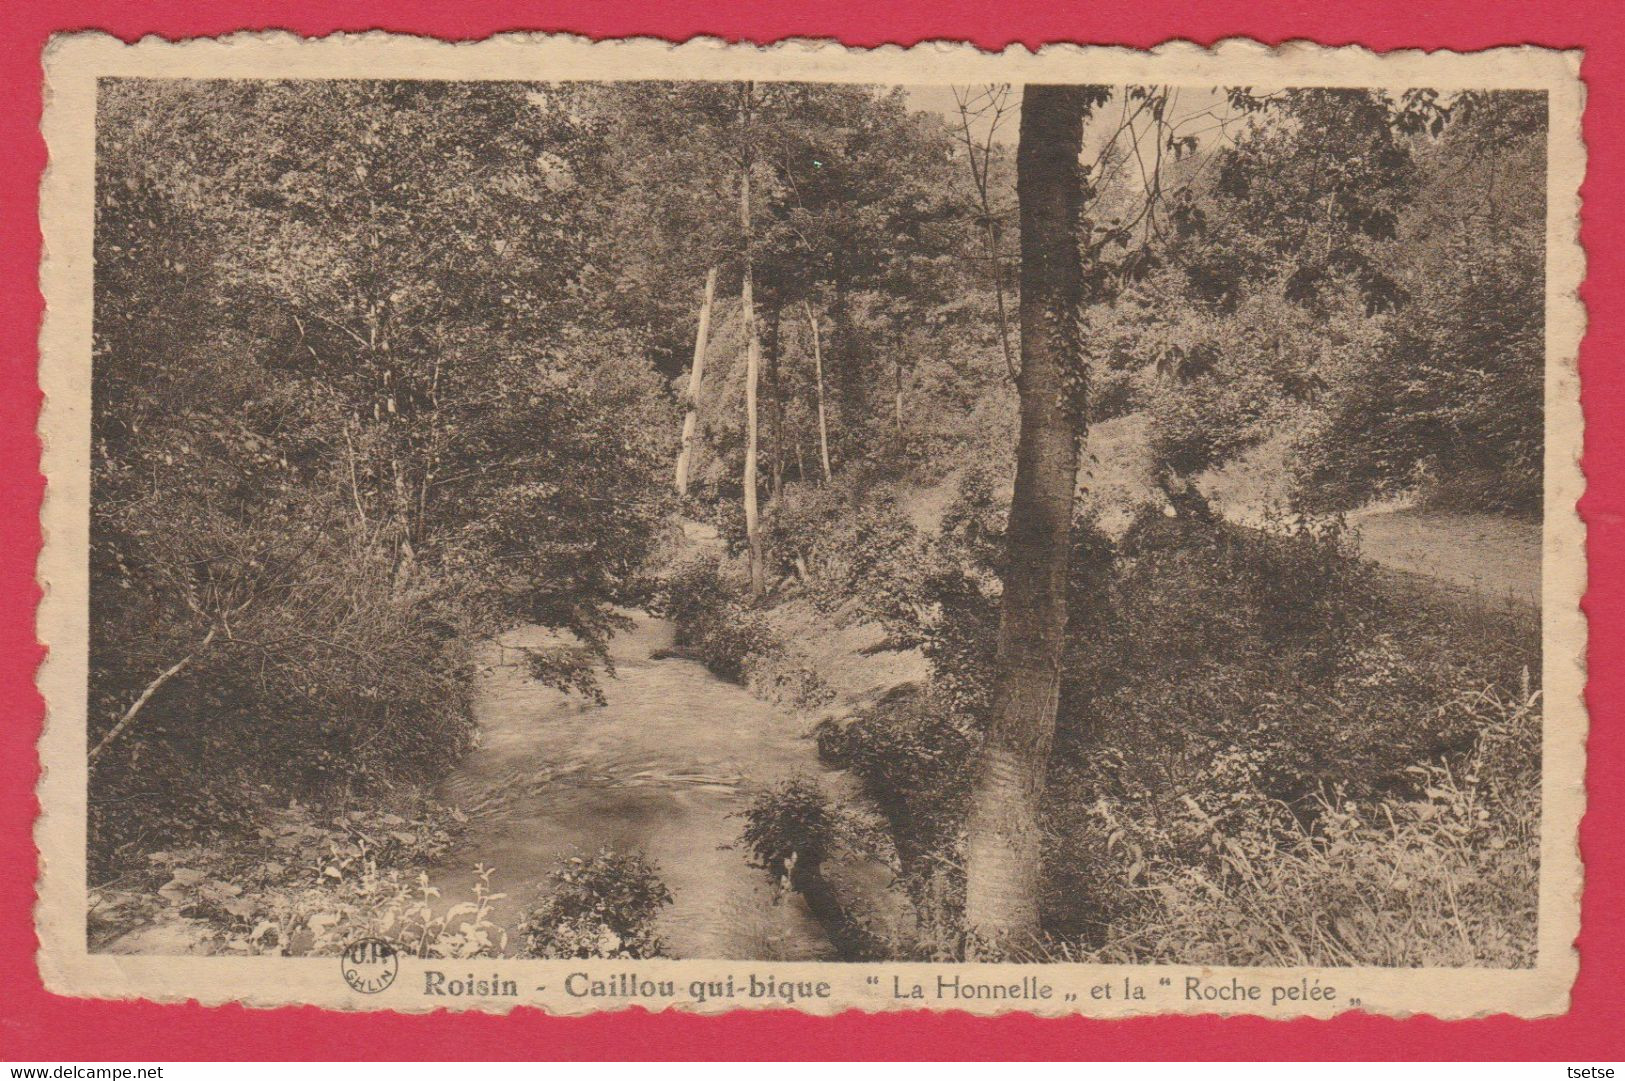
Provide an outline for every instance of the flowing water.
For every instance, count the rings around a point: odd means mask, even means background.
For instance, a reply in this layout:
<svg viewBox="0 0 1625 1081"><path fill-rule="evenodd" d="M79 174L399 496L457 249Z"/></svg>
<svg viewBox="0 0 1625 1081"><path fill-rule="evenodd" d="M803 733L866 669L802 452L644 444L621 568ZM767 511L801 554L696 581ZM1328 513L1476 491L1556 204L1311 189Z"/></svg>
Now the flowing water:
<svg viewBox="0 0 1625 1081"><path fill-rule="evenodd" d="M491 883L508 896L497 904L493 919L509 932L511 950L521 945L515 930L525 910L544 894L546 874L564 857L589 857L602 845L642 852L654 862L674 899L660 918L660 934L671 956L774 960L829 957L831 946L799 895L781 890L735 846L743 821L731 815L747 807L753 789L819 766L804 724L684 658L654 658L672 645L672 625L639 611L632 628L614 637L610 650L616 675L601 677L605 706L548 688L529 678L516 647L557 644L558 639L540 627L516 630L492 645L475 701L482 742L447 780L442 797L471 815L467 833L455 851L495 868ZM448 866L433 877L450 901L468 897L474 880L470 868Z"/></svg>

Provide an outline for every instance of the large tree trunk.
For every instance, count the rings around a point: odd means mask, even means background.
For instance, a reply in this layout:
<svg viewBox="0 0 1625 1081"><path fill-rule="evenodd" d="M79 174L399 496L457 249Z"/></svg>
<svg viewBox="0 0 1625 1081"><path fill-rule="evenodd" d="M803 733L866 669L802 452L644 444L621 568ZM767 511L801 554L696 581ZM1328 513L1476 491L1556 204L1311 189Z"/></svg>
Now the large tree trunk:
<svg viewBox="0 0 1625 1081"><path fill-rule="evenodd" d="M809 303L804 300L804 310L811 329L815 370L815 387L820 453L824 480L827 484L832 476L826 415L825 388L819 326Z"/></svg>
<svg viewBox="0 0 1625 1081"><path fill-rule="evenodd" d="M717 267L711 267L707 273L700 312L687 395L687 407L681 435L681 447L676 469L675 485L679 496L687 496L693 448L695 438L708 340L711 314L718 271Z"/></svg>
<svg viewBox="0 0 1625 1081"><path fill-rule="evenodd" d="M761 361L761 342L754 311L753 280L753 240L750 183L750 133L752 84L747 83L742 90L742 132L745 151L741 173L740 194L740 221L743 238L743 263L741 307L747 346L746 395L747 428L743 481L743 496L750 567L751 591L753 599L759 599L765 592L765 571L758 517L758 410L757 395Z"/></svg>
<svg viewBox="0 0 1625 1081"><path fill-rule="evenodd" d="M1077 230L1082 197L1078 164L1087 87L1028 86L1023 97L1018 161L1021 261L1020 429L1015 484L1007 530L1007 553L990 727L981 755L968 824L966 920L970 952L994 957L1029 944L1039 932L1040 835L1039 807L1054 731L1068 612L1066 605L1071 526L1082 426L1080 383L1083 373L1078 336L1081 272Z"/></svg>

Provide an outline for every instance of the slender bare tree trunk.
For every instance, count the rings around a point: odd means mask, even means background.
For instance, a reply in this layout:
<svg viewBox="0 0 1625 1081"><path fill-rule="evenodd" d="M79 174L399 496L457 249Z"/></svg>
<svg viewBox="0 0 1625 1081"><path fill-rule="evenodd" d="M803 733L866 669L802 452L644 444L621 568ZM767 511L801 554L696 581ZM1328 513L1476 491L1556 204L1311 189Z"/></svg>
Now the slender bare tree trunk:
<svg viewBox="0 0 1625 1081"><path fill-rule="evenodd" d="M825 483L829 482L832 475L830 460L825 400L825 391L819 326L809 303L804 300L803 304L805 313L811 328L815 366L816 401L821 462Z"/></svg>
<svg viewBox="0 0 1625 1081"><path fill-rule="evenodd" d="M772 464L770 498L775 504L781 499L785 462L783 428L784 410L780 374L781 346L781 302L776 296L771 307L767 351L767 382L770 399L769 405L771 452Z"/></svg>
<svg viewBox="0 0 1625 1081"><path fill-rule="evenodd" d="M675 484L678 495L687 495L698 415L709 333L711 314L718 271L713 265L707 272L697 331L687 395L687 407L681 435L681 446L676 468Z"/></svg>
<svg viewBox="0 0 1625 1081"><path fill-rule="evenodd" d="M750 130L753 84L746 83L743 89L741 112L744 152L740 186L740 218L744 253L741 300L742 316L747 344L746 399L747 427L743 485L752 597L757 600L766 592L765 570L758 516L758 386L761 363L761 342L754 311L753 280L753 241L750 184L751 161Z"/></svg>
<svg viewBox="0 0 1625 1081"><path fill-rule="evenodd" d="M863 379L863 358L859 356L857 336L847 293L849 284L843 258L838 250L834 259L829 306L826 311L830 321L831 334L824 344L835 393L837 420L836 436L837 450L847 459L853 444L862 438L868 412L867 394Z"/></svg>
<svg viewBox="0 0 1625 1081"><path fill-rule="evenodd" d="M394 522L398 535L392 592L392 596L399 597L405 594L411 582L415 569L415 550L412 533L412 500L408 492L405 477L405 470L399 457L391 459L395 504ZM395 398L391 396L389 406L391 412L395 411Z"/></svg>
<svg viewBox="0 0 1625 1081"><path fill-rule="evenodd" d="M1014 380L1017 374L1010 334L999 252L999 229L990 194L993 147L997 129L1005 111L1005 96L1010 88L991 88L984 107L976 111L981 115L992 114L984 142L972 134L970 96L968 90L962 98L959 91L955 91L961 123L960 140L966 151L974 185L979 199L989 263L996 294L998 325L1003 353L1009 375Z"/></svg>
<svg viewBox="0 0 1625 1081"><path fill-rule="evenodd" d="M1083 378L1077 322L1083 285L1077 235L1082 197L1078 162L1088 87L1027 86L1022 103L1018 166L1021 242L1021 363L1019 372L1020 424L1016 476L1007 532L1007 552L990 729L981 754L968 823L966 921L970 952L994 957L1029 944L1038 935L1041 844L1039 805L1054 733L1068 612L1066 604L1072 517L1082 424L1077 380Z"/></svg>
<svg viewBox="0 0 1625 1081"><path fill-rule="evenodd" d="M993 276L995 288L998 322L1003 353L1008 371L1013 380L1017 375L1009 329L1009 323L1003 281L1003 273L998 254L999 241L997 228L991 222L988 226L988 243L991 253Z"/></svg>
<svg viewBox="0 0 1625 1081"><path fill-rule="evenodd" d="M217 635L219 627L214 625L207 633L196 648L189 654L161 673L146 686L138 697L125 711L112 728L89 752L88 762L93 764L103 751L123 734L133 722L142 709L167 682L181 673L202 653L207 649Z"/></svg>

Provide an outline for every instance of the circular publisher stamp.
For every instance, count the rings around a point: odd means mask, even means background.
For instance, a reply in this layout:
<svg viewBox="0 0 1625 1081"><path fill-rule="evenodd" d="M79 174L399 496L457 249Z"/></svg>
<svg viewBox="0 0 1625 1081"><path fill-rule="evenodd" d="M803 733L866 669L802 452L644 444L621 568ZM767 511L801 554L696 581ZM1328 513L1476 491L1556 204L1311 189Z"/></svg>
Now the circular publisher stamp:
<svg viewBox="0 0 1625 1081"><path fill-rule="evenodd" d="M382 939L369 937L355 941L346 946L341 956L341 970L345 980L352 989L363 994L379 993L388 988L394 981L398 973L399 963L397 949L390 943Z"/></svg>

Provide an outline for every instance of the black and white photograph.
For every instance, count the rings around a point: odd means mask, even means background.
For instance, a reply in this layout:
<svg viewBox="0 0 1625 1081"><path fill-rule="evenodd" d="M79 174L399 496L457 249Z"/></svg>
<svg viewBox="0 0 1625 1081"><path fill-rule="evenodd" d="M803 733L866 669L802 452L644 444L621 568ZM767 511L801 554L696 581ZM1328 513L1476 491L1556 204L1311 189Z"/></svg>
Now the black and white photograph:
<svg viewBox="0 0 1625 1081"><path fill-rule="evenodd" d="M1577 124L1558 60L1429 68L1420 57L1393 80L1281 77L1258 47L1229 79L1219 67L1004 69L980 56L946 79L924 60L818 78L789 64L606 75L482 68L476 51L417 74L300 67L85 77L78 273L86 283L78 510L79 638L82 725L62 747L77 798L78 949L109 973L191 958L298 963L299 978L364 1008L837 1007L1323 1013L1358 1006L1367 977L1402 1004L1408 973L1571 974L1579 755L1579 522L1552 486L1578 487L1571 250L1572 192L1552 188Z"/></svg>

